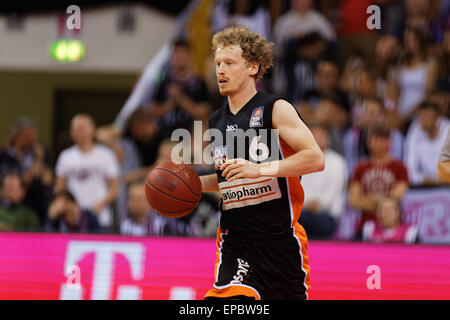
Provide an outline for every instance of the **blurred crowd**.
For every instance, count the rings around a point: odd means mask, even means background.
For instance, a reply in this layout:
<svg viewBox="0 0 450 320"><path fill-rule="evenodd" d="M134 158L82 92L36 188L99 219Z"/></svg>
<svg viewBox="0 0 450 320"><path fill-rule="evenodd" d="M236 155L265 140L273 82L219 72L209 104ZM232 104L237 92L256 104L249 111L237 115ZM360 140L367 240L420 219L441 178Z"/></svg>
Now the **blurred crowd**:
<svg viewBox="0 0 450 320"><path fill-rule="evenodd" d="M314 135L326 158L325 171L302 177L305 201L300 220L310 238L332 239L342 217L348 209L357 210L362 214L354 234L356 240L418 243L417 227L403 224L401 201L410 188L442 186L449 183L438 174L438 162L449 162L450 66L450 0L341 0L301 0L279 1L231 0L216 2L211 9L211 34L233 24L245 25L274 42L275 66L267 76L257 84L259 89L281 95L295 106ZM161 70L157 88L150 102L135 111L128 119L126 128L119 130L111 126L97 128L95 120L88 114L80 114L73 117L69 131L74 145L55 155L38 141L38 124L33 118L21 118L13 125L10 139L0 152L0 176L1 186L0 231L100 232L139 236L156 235L173 235L215 237L219 216L217 205L220 195L204 193L198 208L190 215L177 219L163 218L150 208L145 197L145 179L152 167L170 159L175 142L170 140L173 129L182 128L192 131L193 119L206 123L211 112L226 102L218 93L212 59L205 59L206 75L197 74L192 66L195 44L185 38L175 40L168 66ZM373 3L381 8L381 29L368 29L366 9ZM206 165L193 165L199 174L213 173L213 168Z"/></svg>

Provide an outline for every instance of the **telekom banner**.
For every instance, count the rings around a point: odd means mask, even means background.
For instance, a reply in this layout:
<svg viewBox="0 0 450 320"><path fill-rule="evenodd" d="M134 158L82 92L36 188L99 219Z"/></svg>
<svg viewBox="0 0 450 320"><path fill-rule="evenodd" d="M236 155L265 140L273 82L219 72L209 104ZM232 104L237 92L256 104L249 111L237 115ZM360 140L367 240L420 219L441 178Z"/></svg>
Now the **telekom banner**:
<svg viewBox="0 0 450 320"><path fill-rule="evenodd" d="M0 233L0 299L201 299L214 282L215 239L171 238L141 238L101 235L77 235L22 233ZM331 242L311 241L309 247L311 270L311 282L310 299L450 299L450 247L426 245L383 245L341 242Z"/></svg>

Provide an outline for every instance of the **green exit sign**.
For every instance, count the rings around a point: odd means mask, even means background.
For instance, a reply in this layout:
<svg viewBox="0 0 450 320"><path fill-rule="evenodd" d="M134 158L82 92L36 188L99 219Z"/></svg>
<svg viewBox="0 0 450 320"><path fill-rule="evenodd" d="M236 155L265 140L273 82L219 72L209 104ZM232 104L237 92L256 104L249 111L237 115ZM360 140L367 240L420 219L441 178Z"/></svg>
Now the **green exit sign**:
<svg viewBox="0 0 450 320"><path fill-rule="evenodd" d="M57 40L52 44L50 52L51 58L57 61L66 62L76 62L81 61L85 54L85 47L84 43L78 40Z"/></svg>

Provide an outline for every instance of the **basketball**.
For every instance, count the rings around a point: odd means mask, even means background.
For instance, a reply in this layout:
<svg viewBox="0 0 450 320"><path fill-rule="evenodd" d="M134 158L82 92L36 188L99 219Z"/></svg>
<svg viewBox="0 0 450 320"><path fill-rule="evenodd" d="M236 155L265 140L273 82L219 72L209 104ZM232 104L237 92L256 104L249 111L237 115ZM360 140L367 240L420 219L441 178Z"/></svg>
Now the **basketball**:
<svg viewBox="0 0 450 320"><path fill-rule="evenodd" d="M147 201L154 210L161 215L171 218L177 218L185 216L192 212L197 207L202 195L202 190L200 178L193 168L185 164L176 164L172 162L165 162L152 169L148 176L145 185L145 190Z"/></svg>

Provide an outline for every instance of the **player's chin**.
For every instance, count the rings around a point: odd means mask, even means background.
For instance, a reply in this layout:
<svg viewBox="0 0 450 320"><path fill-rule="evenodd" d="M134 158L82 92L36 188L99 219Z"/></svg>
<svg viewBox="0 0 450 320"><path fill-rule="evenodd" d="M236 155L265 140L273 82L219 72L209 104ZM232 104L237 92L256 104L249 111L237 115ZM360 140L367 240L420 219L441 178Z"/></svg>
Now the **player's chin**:
<svg viewBox="0 0 450 320"><path fill-rule="evenodd" d="M230 96L232 92L231 90L223 88L219 88L219 91L220 95L225 96Z"/></svg>

